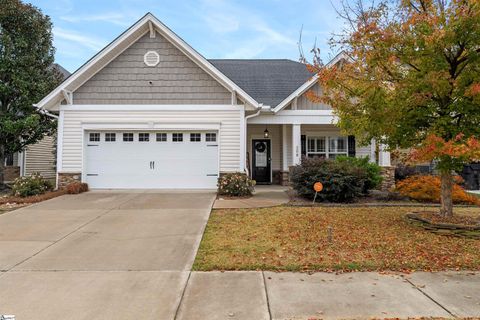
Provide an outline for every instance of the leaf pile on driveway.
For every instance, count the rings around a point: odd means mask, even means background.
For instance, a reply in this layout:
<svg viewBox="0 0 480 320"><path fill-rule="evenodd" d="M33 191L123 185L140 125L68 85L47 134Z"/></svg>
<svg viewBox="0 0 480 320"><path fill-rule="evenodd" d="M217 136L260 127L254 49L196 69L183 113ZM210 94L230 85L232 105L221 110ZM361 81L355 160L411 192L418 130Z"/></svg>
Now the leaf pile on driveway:
<svg viewBox="0 0 480 320"><path fill-rule="evenodd" d="M468 239L437 235L411 225L404 218L406 213L419 210L424 208L392 207L361 207L357 208L335 207L307 208L276 207L259 209L229 209L212 211L194 266L195 270L241 270L320 271L334 272L343 271L393 271L410 272L418 270L431 271L456 270L480 270L480 240ZM480 208L459 208L457 213L463 210L469 215L480 216ZM331 226L331 243L327 232Z"/></svg>

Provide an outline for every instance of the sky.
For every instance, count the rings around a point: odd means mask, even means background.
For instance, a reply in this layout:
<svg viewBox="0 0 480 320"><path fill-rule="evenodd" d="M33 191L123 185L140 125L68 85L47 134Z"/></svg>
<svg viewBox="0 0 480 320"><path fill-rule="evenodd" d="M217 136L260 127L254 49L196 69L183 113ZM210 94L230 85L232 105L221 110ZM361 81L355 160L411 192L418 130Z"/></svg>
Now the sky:
<svg viewBox="0 0 480 320"><path fill-rule="evenodd" d="M323 59L328 62L336 52L329 47L328 42L334 32L339 32L342 28L342 22L337 16L335 9L341 0L182 0L35 0L30 2L52 18L56 62L60 64L70 72L74 71L130 26L148 12L152 13L178 35L208 59L234 58L239 59L285 58L295 60L299 59L299 37L301 32L304 51L308 53L315 43L321 50Z"/></svg>

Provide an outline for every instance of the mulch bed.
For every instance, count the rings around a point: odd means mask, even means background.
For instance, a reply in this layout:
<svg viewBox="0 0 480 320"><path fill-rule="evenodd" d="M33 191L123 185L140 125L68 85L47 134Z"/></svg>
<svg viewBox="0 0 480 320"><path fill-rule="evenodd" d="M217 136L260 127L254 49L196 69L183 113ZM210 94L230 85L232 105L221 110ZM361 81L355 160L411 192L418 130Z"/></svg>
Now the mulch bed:
<svg viewBox="0 0 480 320"><path fill-rule="evenodd" d="M0 209L9 209L21 207L26 205L35 203L47 200L63 195L67 194L67 190L57 190L55 191L47 192L41 195L32 196L28 197L20 197L12 196L8 195L0 197Z"/></svg>

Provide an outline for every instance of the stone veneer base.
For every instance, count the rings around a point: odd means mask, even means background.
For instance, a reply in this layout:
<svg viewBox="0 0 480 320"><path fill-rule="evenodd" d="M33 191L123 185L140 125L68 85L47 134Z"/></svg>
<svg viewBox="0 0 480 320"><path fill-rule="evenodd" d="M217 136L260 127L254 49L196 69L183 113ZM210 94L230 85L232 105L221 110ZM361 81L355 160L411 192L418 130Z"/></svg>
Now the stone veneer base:
<svg viewBox="0 0 480 320"><path fill-rule="evenodd" d="M65 188L67 185L73 182L81 182L81 176L82 176L81 172L69 173L59 172L58 175L58 188L61 189Z"/></svg>

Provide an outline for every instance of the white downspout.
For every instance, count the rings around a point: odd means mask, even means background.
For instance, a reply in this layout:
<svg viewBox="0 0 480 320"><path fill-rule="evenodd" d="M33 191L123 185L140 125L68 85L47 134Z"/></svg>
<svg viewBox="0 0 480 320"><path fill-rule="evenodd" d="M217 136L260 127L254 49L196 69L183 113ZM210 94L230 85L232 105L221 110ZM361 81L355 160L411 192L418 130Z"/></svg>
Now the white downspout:
<svg viewBox="0 0 480 320"><path fill-rule="evenodd" d="M256 113L246 116L245 119L244 134L245 140L243 153L245 154L246 157L247 150L246 150L248 142L247 139L247 135L248 119L255 117L259 115L262 109L261 110L261 106ZM250 172L248 172L246 164L244 162L245 170L246 174L250 177ZM250 159L246 159L246 161L250 161Z"/></svg>

